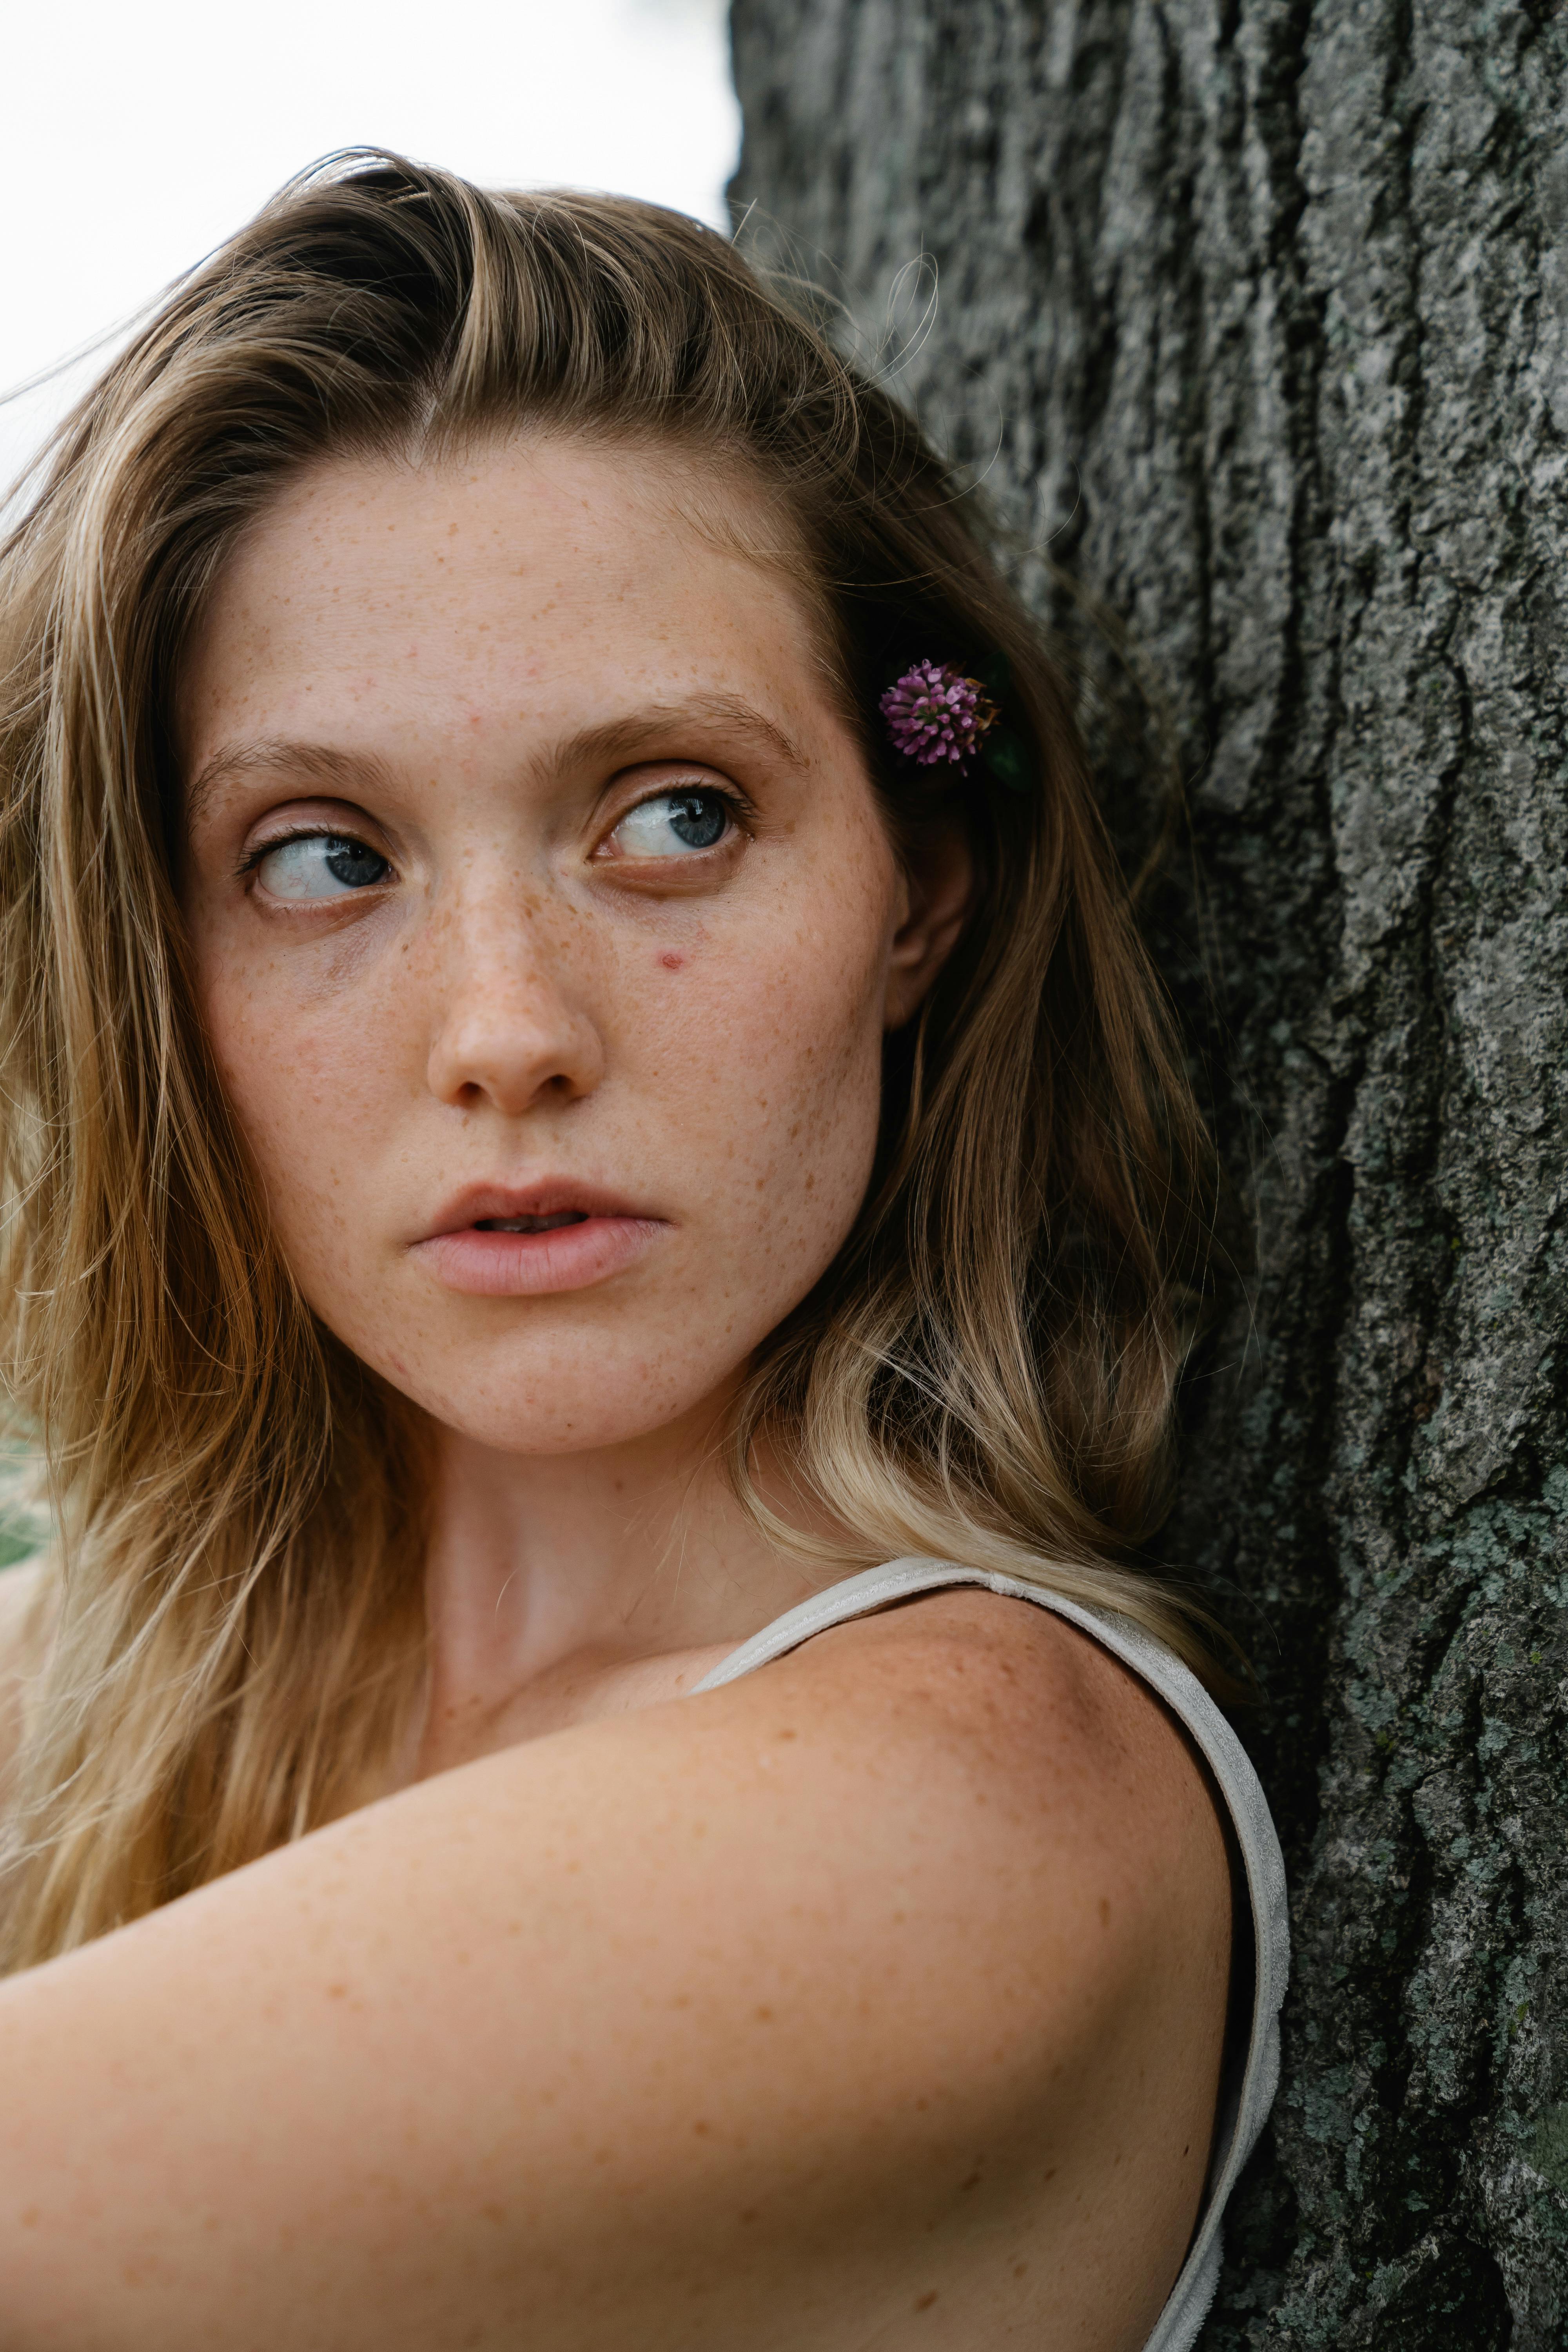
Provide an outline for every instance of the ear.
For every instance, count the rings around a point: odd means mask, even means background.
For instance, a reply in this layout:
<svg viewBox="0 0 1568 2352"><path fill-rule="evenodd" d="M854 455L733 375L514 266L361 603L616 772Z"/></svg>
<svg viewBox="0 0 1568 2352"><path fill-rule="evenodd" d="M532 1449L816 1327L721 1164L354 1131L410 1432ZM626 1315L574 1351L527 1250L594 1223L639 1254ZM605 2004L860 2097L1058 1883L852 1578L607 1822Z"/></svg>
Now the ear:
<svg viewBox="0 0 1568 2352"><path fill-rule="evenodd" d="M959 938L973 898L973 861L965 829L955 820L923 832L919 845L910 852L903 867L903 908L889 958L884 1020L885 1029L895 1030L910 1020L918 1010Z"/></svg>

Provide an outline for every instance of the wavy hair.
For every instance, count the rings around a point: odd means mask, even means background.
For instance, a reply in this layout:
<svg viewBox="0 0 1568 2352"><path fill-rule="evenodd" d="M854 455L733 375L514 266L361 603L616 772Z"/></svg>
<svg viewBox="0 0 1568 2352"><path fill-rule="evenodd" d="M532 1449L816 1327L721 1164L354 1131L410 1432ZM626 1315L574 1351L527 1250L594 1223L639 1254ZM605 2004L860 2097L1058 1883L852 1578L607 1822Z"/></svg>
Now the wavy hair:
<svg viewBox="0 0 1568 2352"><path fill-rule="evenodd" d="M196 1019L174 889L181 818L168 713L181 650L226 551L292 471L332 454L418 457L520 428L670 444L746 468L781 514L896 840L952 817L955 804L878 749L877 694L916 655L1007 667L1007 716L1035 770L1030 789L973 788L961 796L978 878L973 919L917 1023L889 1045L880 1152L867 1200L834 1266L759 1354L732 1433L736 1488L773 1538L845 1569L914 1550L1005 1571L1136 1620L1206 1670L1190 1612L1133 1562L1169 1503L1173 1391L1202 1284L1211 1160L1167 1015L1104 838L1064 678L988 548L981 518L911 417L714 231L644 203L574 194L494 194L383 152L354 152L304 175L168 295L56 435L0 557L0 1380L47 1468L58 1540L47 1575L49 1631L8 1801L0 1967L27 1965L94 1937L348 1809L374 1786L414 1690L421 1655L425 1476L417 1417L314 1320L283 1264ZM846 1531L842 1545L812 1544L761 1500L748 1471L761 1433L804 1496Z"/></svg>

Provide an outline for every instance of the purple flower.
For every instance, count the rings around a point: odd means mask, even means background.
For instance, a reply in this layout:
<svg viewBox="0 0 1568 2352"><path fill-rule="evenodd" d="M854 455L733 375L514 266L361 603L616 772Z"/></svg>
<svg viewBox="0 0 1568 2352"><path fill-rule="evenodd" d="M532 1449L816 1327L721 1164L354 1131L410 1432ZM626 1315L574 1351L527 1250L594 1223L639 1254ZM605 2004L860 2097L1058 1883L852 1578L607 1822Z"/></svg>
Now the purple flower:
<svg viewBox="0 0 1568 2352"><path fill-rule="evenodd" d="M980 682L959 672L953 666L919 661L881 697L879 705L895 748L904 757L924 765L944 761L962 762L971 757L998 715Z"/></svg>

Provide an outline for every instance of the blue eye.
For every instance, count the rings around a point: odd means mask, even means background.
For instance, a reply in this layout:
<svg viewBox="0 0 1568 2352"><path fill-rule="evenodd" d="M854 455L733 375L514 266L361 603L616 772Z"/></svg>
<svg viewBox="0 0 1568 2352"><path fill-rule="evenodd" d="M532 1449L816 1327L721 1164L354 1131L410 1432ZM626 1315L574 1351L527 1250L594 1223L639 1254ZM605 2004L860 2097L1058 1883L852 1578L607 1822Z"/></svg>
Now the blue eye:
<svg viewBox="0 0 1568 2352"><path fill-rule="evenodd" d="M391 871L388 861L359 841L325 834L297 837L265 852L257 862L257 869L272 896L298 901L332 898L381 883Z"/></svg>
<svg viewBox="0 0 1568 2352"><path fill-rule="evenodd" d="M730 826L730 809L721 793L704 791L687 791L658 795L632 808L616 829L613 838L622 856L638 858L665 858L705 851L718 845Z"/></svg>

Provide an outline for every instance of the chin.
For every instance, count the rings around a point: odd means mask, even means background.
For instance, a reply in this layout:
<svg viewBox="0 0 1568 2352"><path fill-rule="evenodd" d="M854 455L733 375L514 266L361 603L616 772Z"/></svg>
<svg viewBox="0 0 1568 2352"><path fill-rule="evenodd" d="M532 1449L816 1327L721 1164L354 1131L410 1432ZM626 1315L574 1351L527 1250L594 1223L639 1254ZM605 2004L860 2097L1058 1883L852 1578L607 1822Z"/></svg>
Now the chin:
<svg viewBox="0 0 1568 2352"><path fill-rule="evenodd" d="M440 1427L490 1451L522 1456L552 1456L634 1445L705 1409L717 1413L740 1380L746 1360L720 1360L678 1366L616 1358L600 1343L579 1364L510 1362L474 1367L448 1376L408 1363L377 1365L385 1379Z"/></svg>

